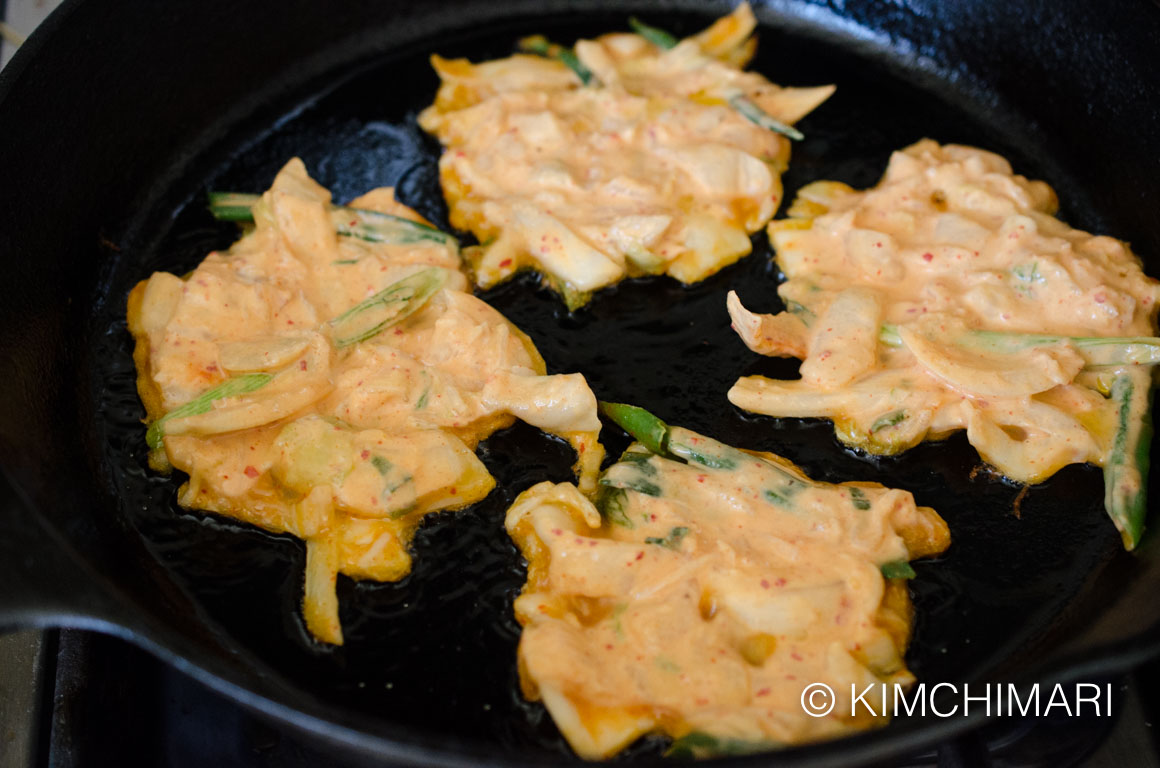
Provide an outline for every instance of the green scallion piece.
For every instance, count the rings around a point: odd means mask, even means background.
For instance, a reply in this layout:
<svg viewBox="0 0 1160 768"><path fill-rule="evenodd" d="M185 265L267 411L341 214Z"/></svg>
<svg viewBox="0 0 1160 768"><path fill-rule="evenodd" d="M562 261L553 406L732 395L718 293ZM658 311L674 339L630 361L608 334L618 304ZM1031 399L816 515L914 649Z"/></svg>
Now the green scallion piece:
<svg viewBox="0 0 1160 768"><path fill-rule="evenodd" d="M806 137L797 129L776 119L747 97L741 94L736 94L728 99L729 104L740 114L758 126L786 136L792 140L801 141Z"/></svg>
<svg viewBox="0 0 1160 768"><path fill-rule="evenodd" d="M890 324L885 324L880 327L879 336L879 341L889 347L903 347L903 342L898 330L897 326Z"/></svg>
<svg viewBox="0 0 1160 768"><path fill-rule="evenodd" d="M619 464L627 463L632 465L635 470L648 477L653 477L657 475L657 468L649 461L655 454L650 452L637 450L634 446L630 446L620 457L617 462Z"/></svg>
<svg viewBox="0 0 1160 768"><path fill-rule="evenodd" d="M402 217L377 211L345 207L332 207L330 211L330 217L335 226L336 232L340 235L375 243L400 244L409 244L426 241L447 245L454 242L452 236L425 224Z"/></svg>
<svg viewBox="0 0 1160 768"><path fill-rule="evenodd" d="M328 323L333 341L339 349L370 339L409 316L422 307L443 285L446 279L445 271L438 268L426 268L394 283L333 319Z"/></svg>
<svg viewBox="0 0 1160 768"><path fill-rule="evenodd" d="M216 401L250 393L265 386L274 378L274 374L258 372L233 377L210 389L183 405L169 412L152 423L147 430L146 440L151 449L161 448L166 423L170 420L203 414L209 412Z"/></svg>
<svg viewBox="0 0 1160 768"><path fill-rule="evenodd" d="M456 243L452 236L426 224L402 217L377 211L341 206L330 206L329 214L336 231L340 235L377 243L406 244L423 241L429 241L447 245ZM261 195L229 192L209 192L209 212L218 220L241 222L253 222L253 208L261 199Z"/></svg>
<svg viewBox="0 0 1160 768"><path fill-rule="evenodd" d="M645 537L645 543L664 547L673 550L678 550L680 547L680 543L689 532L689 528L685 526L678 526L672 528L666 536L662 537Z"/></svg>
<svg viewBox="0 0 1160 768"><path fill-rule="evenodd" d="M736 94L728 99L729 104L739 113L758 126L781 134L798 141L805 139L803 134L795 128L776 119L747 97L741 94ZM629 25L637 34L658 47L666 50L675 47L679 42L678 38L665 30L645 24L635 17L629 17Z"/></svg>
<svg viewBox="0 0 1160 768"><path fill-rule="evenodd" d="M1077 337L997 331L971 330L947 341L958 346L1002 354L1012 354L1035 348L1070 342L1084 358L1087 368L1128 365L1150 365L1160 363L1160 337ZM902 347L903 342L897 326L886 324L880 327L879 340L889 347Z"/></svg>
<svg viewBox="0 0 1160 768"><path fill-rule="evenodd" d="M1104 466L1105 494L1105 509L1121 534L1125 549L1133 551L1142 536L1147 512L1146 496L1149 466L1149 456L1152 433L1151 406L1152 393L1150 368L1120 375L1113 382L1109 398L1117 404L1117 427L1112 446Z"/></svg>
<svg viewBox="0 0 1160 768"><path fill-rule="evenodd" d="M731 470L736 468L744 458L744 454L732 447L704 437L681 428L668 428L668 437L666 445L669 454L691 463L713 469Z"/></svg>
<svg viewBox="0 0 1160 768"><path fill-rule="evenodd" d="M212 192L208 192L209 208L212 215L218 220L242 222L253 222L252 207L261 199L261 195L230 192Z"/></svg>
<svg viewBox="0 0 1160 768"><path fill-rule="evenodd" d="M621 488L606 487L602 488L596 502L596 506L602 517L609 522L626 528L633 529L634 525L627 513L628 500L626 491Z"/></svg>
<svg viewBox="0 0 1160 768"><path fill-rule="evenodd" d="M609 418L647 448L652 453L663 456L668 453L667 441L668 427L664 422L643 408L632 405L600 401L599 406L600 412Z"/></svg>
<svg viewBox="0 0 1160 768"><path fill-rule="evenodd" d="M635 17L630 17L628 23L631 29L646 40L656 46L663 49L670 49L676 46L679 41L677 37L662 29L646 24Z"/></svg>
<svg viewBox="0 0 1160 768"><path fill-rule="evenodd" d="M909 416L905 410L895 410L877 418L872 424L869 433L874 434L884 429L895 426L906 420Z"/></svg>
<svg viewBox="0 0 1160 768"><path fill-rule="evenodd" d="M635 491L649 496L656 497L662 496L662 488L655 483L638 474L619 474L615 477L611 477L607 472L598 482L603 486L610 488Z"/></svg>
<svg viewBox="0 0 1160 768"><path fill-rule="evenodd" d="M521 51L557 60L574 72L584 85L588 85L594 81L594 75L580 60L576 55L573 50L549 41L542 35L534 35L519 40L518 46Z"/></svg>
<svg viewBox="0 0 1160 768"><path fill-rule="evenodd" d="M808 308L799 302L789 300L785 301L786 311L798 317L806 327L809 327L816 318L816 315Z"/></svg>
<svg viewBox="0 0 1160 768"><path fill-rule="evenodd" d="M891 579L897 578L910 579L916 578L917 575L910 563L904 560L898 560L885 563L880 566L880 570L884 578Z"/></svg>

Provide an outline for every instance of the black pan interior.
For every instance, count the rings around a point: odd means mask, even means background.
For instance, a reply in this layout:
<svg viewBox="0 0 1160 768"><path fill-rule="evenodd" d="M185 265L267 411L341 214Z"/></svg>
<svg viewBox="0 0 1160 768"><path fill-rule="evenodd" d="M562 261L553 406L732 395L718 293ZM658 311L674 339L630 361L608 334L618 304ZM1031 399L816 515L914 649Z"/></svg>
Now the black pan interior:
<svg viewBox="0 0 1160 768"><path fill-rule="evenodd" d="M438 83L426 60L430 52L476 59L507 54L519 35L542 31L563 42L624 26L630 9L510 19L465 28L448 16L445 32L298 82L264 103L248 104L220 134L177 160L168 174L134 190L143 209L109 233L77 364L85 397L93 403L92 464L106 503L117 500L104 536L128 537L126 579L153 583L167 605L186 607L217 651L258 663L285 703L361 729L528 758L570 754L541 706L522 701L516 685L515 650L518 634L510 606L525 576L519 555L502 530L503 511L517 493L539 480L568 480L572 457L566 446L522 424L496 434L481 447L481 456L500 483L490 497L469 509L428 517L414 541L414 572L398 584L339 582L346 646L328 649L309 640L299 617L304 551L299 542L227 520L181 510L174 501L178 482L148 472L123 303L130 288L155 270L183 273L236 237L234 226L213 221L203 207L206 189L261 191L288 157L302 156L311 174L343 201L377 185L395 186L401 199L446 228L436 171L438 145L415 126L415 115L431 98ZM794 377L796 362L756 358L729 331L723 295L734 288L755 311L777 311L777 273L765 235L756 236L754 255L691 289L664 278L639 279L600 293L588 308L572 315L528 277L481 295L533 337L553 372L582 371L599 398L641 404L668 420L748 448L776 451L820 479L871 479L910 490L949 521L954 545L943 558L917 564L912 590L918 618L908 663L920 679L941 682L1014 679L1037 664L1043 648L1061 645L1070 625L1100 609L1101 573L1127 579L1139 566L1119 551L1119 538L1103 513L1101 474L1091 467L1071 467L1028 492L1016 517L1012 506L1019 489L976 469L980 461L961 436L887 460L854 454L836 443L829 423L748 416L728 404L723 394L740 374ZM785 196L813 179L837 179L861 188L875 183L891 151L924 137L981 146L1002 153L1025 175L1048 180L1061 196L1063 218L1078 227L1130 238L1156 247L1160 236L1140 236L1139 208L1127 210L1092 188L1086 158L1051 152L1047 128L917 52L868 41L848 30L811 28L809 13L779 15L780 6L762 11L782 26L764 27L754 68L782 84L838 83L838 95L800 124L808 139L795 146ZM711 16L633 7L648 20L683 34L704 25ZM925 724L902 717L887 732L917 735ZM661 741L647 738L628 755L659 755ZM613 454L627 442L612 428L604 433Z"/></svg>

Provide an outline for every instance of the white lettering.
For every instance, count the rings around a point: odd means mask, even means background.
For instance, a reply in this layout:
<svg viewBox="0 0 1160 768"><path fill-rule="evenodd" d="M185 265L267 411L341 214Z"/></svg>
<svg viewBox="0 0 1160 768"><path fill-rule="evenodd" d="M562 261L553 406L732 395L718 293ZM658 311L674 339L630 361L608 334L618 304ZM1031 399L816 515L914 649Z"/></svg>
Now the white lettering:
<svg viewBox="0 0 1160 768"><path fill-rule="evenodd" d="M963 689L963 714L968 716L971 702L986 702L986 716L990 717L991 713L991 702L989 694L990 690L990 684L984 686L985 693L981 696L970 696L969 691L969 684L964 684Z"/></svg>
<svg viewBox="0 0 1160 768"><path fill-rule="evenodd" d="M926 716L926 684L920 682L917 687L911 691L912 698L908 707L904 688L900 685L895 684L894 691L894 699L893 704L896 717L900 711L903 711L909 716L913 715L916 708L920 710L920 716Z"/></svg>
<svg viewBox="0 0 1160 768"><path fill-rule="evenodd" d="M1097 717L1100 716L1100 691L1098 685L1093 683L1076 683L1076 717L1082 713L1082 704L1089 701L1095 705L1095 713ZM1090 697L1086 697L1082 695L1082 691L1086 689L1094 689L1094 694Z"/></svg>
<svg viewBox="0 0 1160 768"><path fill-rule="evenodd" d="M1039 714L1039 685L1032 686L1031 692L1028 698L1026 709L1019 695L1015 684L1009 684L1007 693L1008 709L1008 716L1015 713L1016 707L1012 705L1012 698L1018 707L1019 715L1026 716L1029 711L1037 715ZM1032 709L1032 702L1034 702L1034 708Z"/></svg>
<svg viewBox="0 0 1160 768"><path fill-rule="evenodd" d="M1047 715L1053 707L1058 706L1063 707L1069 716L1073 715L1065 692L1062 685L1057 683L1053 688L1047 704L1042 714ZM1060 700L1057 703L1057 695Z"/></svg>
<svg viewBox="0 0 1160 768"><path fill-rule="evenodd" d="M935 705L935 695L939 688L946 687L954 691L956 690L955 685L948 683L938 683L930 689L931 703L931 712L938 717L948 717L954 715L958 710L959 706L957 703L949 712L941 712Z"/></svg>
<svg viewBox="0 0 1160 768"><path fill-rule="evenodd" d="M866 700L865 698L871 691L874 686L873 684L867 685L865 689L855 695L856 689L856 683L851 683L851 693L852 697L850 713L851 717L857 716L857 705L860 701L866 708L871 716L878 716L878 714Z"/></svg>

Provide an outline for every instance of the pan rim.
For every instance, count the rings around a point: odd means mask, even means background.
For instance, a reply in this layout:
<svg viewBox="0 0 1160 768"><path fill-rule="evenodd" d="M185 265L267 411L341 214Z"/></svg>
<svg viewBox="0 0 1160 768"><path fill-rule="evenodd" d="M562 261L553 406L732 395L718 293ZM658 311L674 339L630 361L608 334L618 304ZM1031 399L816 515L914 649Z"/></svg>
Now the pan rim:
<svg viewBox="0 0 1160 768"><path fill-rule="evenodd" d="M103 626L99 619L92 628L130 639L158 657L200 680L204 674L217 684L211 686L253 709L311 731L324 738L334 723L269 699L206 668L181 654L173 645L158 638L152 638L120 625ZM1160 653L1160 627L1153 627L1136 638L1113 646L1106 651L1096 648L1089 653L1102 655L1097 659L1089 659L1081 668L1093 673L1112 673L1121 671ZM69 15L84 0L65 0L61 7L32 35L0 77L0 104L2 104L28 64L60 25L64 24ZM338 725L343 731L375 740L375 755L382 756L381 738ZM916 748L947 738L949 733L916 740ZM319 723L319 729L296 722L290 714L301 715ZM792 749L795 753L800 750L849 743L849 739L825 745L811 745ZM468 762L440 762L436 765L480 765L479 759ZM972 724L943 729L958 733L976 726ZM878 732L875 740L892 743L887 734ZM407 752L398 759L419 759ZM536 762L504 764L532 765L553 764ZM352 740L344 735L342 743L350 745ZM435 753L421 755L428 762ZM786 765L800 764L787 758ZM880 757L880 750L871 753ZM247 701L252 697L259 697L254 701ZM747 764L743 759L736 764ZM1114 658L1107 654L1119 654Z"/></svg>

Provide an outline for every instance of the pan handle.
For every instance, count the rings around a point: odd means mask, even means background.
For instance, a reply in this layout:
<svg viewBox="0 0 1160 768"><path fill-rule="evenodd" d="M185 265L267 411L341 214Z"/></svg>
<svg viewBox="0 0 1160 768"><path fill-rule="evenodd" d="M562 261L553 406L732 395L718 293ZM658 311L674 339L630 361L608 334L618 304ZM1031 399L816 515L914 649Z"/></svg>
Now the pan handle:
<svg viewBox="0 0 1160 768"><path fill-rule="evenodd" d="M71 627L106 630L127 627L130 613L107 580L96 574L58 532L20 496L5 473L0 473L0 632L33 627Z"/></svg>

